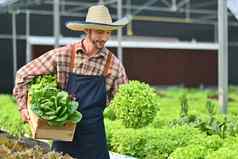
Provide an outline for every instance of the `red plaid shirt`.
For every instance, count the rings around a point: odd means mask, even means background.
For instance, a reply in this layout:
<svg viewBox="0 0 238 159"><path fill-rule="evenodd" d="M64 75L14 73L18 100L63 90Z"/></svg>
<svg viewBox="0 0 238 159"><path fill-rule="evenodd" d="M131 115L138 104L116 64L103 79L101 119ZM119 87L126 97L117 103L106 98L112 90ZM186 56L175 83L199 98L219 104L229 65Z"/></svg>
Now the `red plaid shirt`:
<svg viewBox="0 0 238 159"><path fill-rule="evenodd" d="M109 49L104 48L97 53L93 56L89 58L83 51L83 47L81 42L54 49L47 52L24 66L17 71L15 87L12 94L16 97L17 102L21 109L25 109L27 107L26 103L27 99L27 85L35 76L44 74L48 74L57 73L57 81L62 89L64 88L67 82L68 78L69 72L71 72L70 66L71 58L71 52L74 47L77 51L75 58L74 69L71 71L77 74L90 75L102 75L107 58L109 54ZM128 83L128 80L124 68L118 59L113 55L112 56L111 64L109 68L109 73L106 77L106 86L108 101L114 96L120 84Z"/></svg>

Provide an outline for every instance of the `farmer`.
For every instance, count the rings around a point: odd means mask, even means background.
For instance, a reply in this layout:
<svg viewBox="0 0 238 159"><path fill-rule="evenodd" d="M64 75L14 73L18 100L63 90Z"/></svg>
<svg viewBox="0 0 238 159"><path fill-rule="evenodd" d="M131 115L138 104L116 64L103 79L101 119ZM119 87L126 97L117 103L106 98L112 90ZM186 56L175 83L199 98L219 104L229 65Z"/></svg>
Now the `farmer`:
<svg viewBox="0 0 238 159"><path fill-rule="evenodd" d="M60 87L72 94L80 104L79 110L82 114L83 118L77 125L75 132L74 137L72 142L58 141L53 141L52 149L58 152L68 153L73 157L83 159L109 159L109 154L106 143L105 131L103 119L103 112L107 101L110 101L115 94L120 84L128 83L128 80L124 68L120 62L105 46L105 44L111 36L111 31L121 28L128 23L128 19L126 17L113 23L108 9L102 5L97 5L89 8L85 22L68 22L66 25L67 28L72 30L85 32L85 37L79 42L71 44L51 50L27 64L17 71L16 78L16 84L13 93L16 97L19 106L22 118L25 121L29 121L29 115L27 109L27 84L32 80L34 76L45 74L57 74L57 81Z"/></svg>

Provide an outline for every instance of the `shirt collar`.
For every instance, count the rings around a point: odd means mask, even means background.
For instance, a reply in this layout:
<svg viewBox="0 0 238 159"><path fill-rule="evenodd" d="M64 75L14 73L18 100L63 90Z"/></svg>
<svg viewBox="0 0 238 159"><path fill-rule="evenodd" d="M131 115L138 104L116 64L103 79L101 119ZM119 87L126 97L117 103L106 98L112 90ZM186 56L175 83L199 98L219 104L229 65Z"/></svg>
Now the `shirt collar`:
<svg viewBox="0 0 238 159"><path fill-rule="evenodd" d="M82 54L85 52L85 48L83 44L84 38L83 40L75 44L75 49L77 54L82 53ZM105 47L100 50L99 51L95 56L94 54L94 57L98 57L103 56L101 57L106 57L108 51Z"/></svg>

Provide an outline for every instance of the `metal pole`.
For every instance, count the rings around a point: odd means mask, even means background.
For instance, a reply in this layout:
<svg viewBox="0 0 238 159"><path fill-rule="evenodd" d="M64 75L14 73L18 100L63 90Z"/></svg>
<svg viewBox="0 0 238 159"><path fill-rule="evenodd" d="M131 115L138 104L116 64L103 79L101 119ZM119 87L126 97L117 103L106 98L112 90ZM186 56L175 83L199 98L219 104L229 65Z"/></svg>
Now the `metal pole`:
<svg viewBox="0 0 238 159"><path fill-rule="evenodd" d="M190 6L190 2L191 4L190 0L187 0L186 6L186 10L185 15L186 19L190 19L191 14L190 13L190 8L191 10Z"/></svg>
<svg viewBox="0 0 238 159"><path fill-rule="evenodd" d="M122 29L119 29L117 32L118 45L117 49L117 53L118 57L122 64L123 62L123 56L122 41ZM118 0L117 3L117 13L118 19L122 18L122 0Z"/></svg>
<svg viewBox="0 0 238 159"><path fill-rule="evenodd" d="M13 57L13 84L15 84L15 79L17 68L17 48L16 33L16 14L13 10L12 15L12 39L13 51L13 55L12 53Z"/></svg>
<svg viewBox="0 0 238 159"><path fill-rule="evenodd" d="M100 5L104 5L104 0L99 0L98 4Z"/></svg>
<svg viewBox="0 0 238 159"><path fill-rule="evenodd" d="M133 35L132 24L132 19L129 24L127 26L127 35L132 36ZM132 16L131 12L131 8L130 7L126 8L127 10L127 15ZM132 4L131 5L131 0L127 0L127 6L131 6Z"/></svg>
<svg viewBox="0 0 238 159"><path fill-rule="evenodd" d="M172 0L171 10L173 11L177 11L177 4L176 0ZM186 12L186 11L185 10L185 12Z"/></svg>
<svg viewBox="0 0 238 159"><path fill-rule="evenodd" d="M59 1L61 0L54 0L54 5L53 3L54 7L54 32L55 42L54 46L55 48L59 46L60 32L60 3Z"/></svg>
<svg viewBox="0 0 238 159"><path fill-rule="evenodd" d="M26 63L30 62L32 57L31 55L31 51L29 42L30 30L30 12L28 11L26 11Z"/></svg>
<svg viewBox="0 0 238 159"><path fill-rule="evenodd" d="M61 7L61 11L63 11L64 13L66 4L65 0L62 0L62 1L61 5L62 3Z"/></svg>
<svg viewBox="0 0 238 159"><path fill-rule="evenodd" d="M219 44L218 59L218 65L219 69L218 73L219 79L218 83L219 103L221 107L221 112L223 113L227 113L228 93L228 29L227 10L227 0L218 0L218 40Z"/></svg>
<svg viewBox="0 0 238 159"><path fill-rule="evenodd" d="M214 24L214 42L217 43L218 43L218 24Z"/></svg>

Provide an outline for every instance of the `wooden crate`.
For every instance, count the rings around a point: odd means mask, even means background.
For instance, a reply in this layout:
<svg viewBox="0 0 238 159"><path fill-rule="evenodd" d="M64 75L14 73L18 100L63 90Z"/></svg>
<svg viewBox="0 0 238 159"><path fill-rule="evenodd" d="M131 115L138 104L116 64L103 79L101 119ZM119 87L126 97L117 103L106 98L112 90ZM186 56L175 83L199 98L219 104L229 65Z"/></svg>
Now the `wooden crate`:
<svg viewBox="0 0 238 159"><path fill-rule="evenodd" d="M54 140L71 141L73 140L74 132L75 132L76 124L72 123L66 123L63 127L49 126L46 120L39 118L35 113L31 111L30 106L30 97L28 97L28 110L30 118L30 122L29 122L31 129L32 133L32 137L35 139L43 139Z"/></svg>

